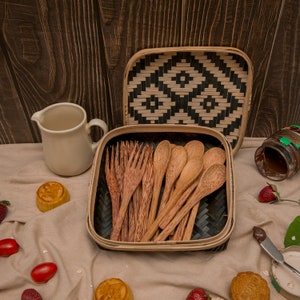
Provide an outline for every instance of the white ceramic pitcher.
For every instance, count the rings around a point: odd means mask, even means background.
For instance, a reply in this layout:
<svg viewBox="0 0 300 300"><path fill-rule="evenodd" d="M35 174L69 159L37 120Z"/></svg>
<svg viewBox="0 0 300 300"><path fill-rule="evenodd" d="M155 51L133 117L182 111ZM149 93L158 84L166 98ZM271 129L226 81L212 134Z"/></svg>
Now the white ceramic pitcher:
<svg viewBox="0 0 300 300"><path fill-rule="evenodd" d="M102 119L93 119L87 122L86 111L80 106L76 104L67 102L63 102L48 106L40 111L36 112L32 115L31 119L37 123L41 133L45 161L50 170L55 173L62 176L72 176L80 174L87 170L91 166L95 151L100 141L94 143L90 136L90 129L93 125L101 128L104 135L108 130L107 124Z"/></svg>

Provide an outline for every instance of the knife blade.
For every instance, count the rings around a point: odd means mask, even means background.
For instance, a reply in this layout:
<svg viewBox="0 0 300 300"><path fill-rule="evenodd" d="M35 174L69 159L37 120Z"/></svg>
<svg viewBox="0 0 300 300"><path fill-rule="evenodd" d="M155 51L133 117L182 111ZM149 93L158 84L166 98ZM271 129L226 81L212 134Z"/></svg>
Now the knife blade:
<svg viewBox="0 0 300 300"><path fill-rule="evenodd" d="M282 254L268 237L263 229L259 227L254 226L253 229L253 235L265 252L278 263L279 263L286 266L287 267L292 271L299 276L300 276L300 271L295 268L285 261L283 254Z"/></svg>

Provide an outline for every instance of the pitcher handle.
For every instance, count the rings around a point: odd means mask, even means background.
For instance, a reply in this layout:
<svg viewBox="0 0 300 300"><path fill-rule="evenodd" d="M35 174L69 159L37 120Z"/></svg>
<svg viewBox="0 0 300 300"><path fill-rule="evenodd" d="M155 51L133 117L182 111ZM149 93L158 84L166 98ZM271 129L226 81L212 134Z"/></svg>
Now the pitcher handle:
<svg viewBox="0 0 300 300"><path fill-rule="evenodd" d="M96 126L101 128L103 132L103 136L104 135L108 132L108 127L105 121L104 121L100 119L93 119L88 122L87 127L88 132L90 132L90 128L93 126ZM94 152L99 144L101 139L101 137L97 142L93 142L92 145L92 151Z"/></svg>

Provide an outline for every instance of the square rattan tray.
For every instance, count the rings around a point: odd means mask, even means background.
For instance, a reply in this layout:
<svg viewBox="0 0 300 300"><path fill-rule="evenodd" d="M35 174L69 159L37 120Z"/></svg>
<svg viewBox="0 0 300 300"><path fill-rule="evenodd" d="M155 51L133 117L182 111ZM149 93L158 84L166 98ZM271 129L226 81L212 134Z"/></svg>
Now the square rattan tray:
<svg viewBox="0 0 300 300"><path fill-rule="evenodd" d="M225 248L234 226L235 204L234 178L233 171L232 150L230 144L225 137L214 129L198 126L158 125L133 125L117 128L107 133L102 139L96 152L93 165L89 195L87 227L90 234L97 244L106 249L128 251L178 251L209 250L221 250ZM168 139L172 144L183 145L192 140L200 140L204 145L206 150L212 147L219 147L225 150L226 158L226 181L224 185L215 192L201 200L196 221L191 239L186 241L178 240L168 240L157 242L150 241L148 242L118 241L109 239L112 227L112 210L110 197L105 176L105 150L117 142L134 140L150 144L155 147L159 142Z"/></svg>

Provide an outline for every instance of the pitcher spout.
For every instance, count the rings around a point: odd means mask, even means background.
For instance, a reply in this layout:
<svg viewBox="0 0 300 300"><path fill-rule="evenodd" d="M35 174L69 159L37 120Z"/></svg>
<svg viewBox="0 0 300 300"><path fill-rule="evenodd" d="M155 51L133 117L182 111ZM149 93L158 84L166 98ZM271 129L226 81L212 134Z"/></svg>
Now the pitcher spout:
<svg viewBox="0 0 300 300"><path fill-rule="evenodd" d="M31 120L36 122L39 123L40 123L41 119L41 111L37 111L39 112L35 112L31 117Z"/></svg>

